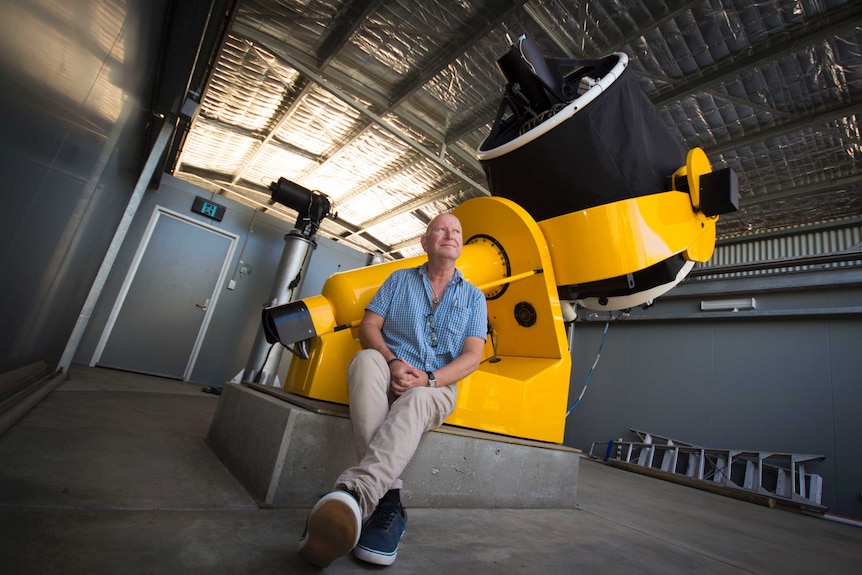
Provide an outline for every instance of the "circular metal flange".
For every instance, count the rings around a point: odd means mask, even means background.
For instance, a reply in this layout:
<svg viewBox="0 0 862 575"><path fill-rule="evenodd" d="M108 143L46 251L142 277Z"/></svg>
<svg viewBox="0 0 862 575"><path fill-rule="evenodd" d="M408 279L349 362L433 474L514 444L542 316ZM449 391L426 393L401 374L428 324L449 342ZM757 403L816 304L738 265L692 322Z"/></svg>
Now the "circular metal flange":
<svg viewBox="0 0 862 575"><path fill-rule="evenodd" d="M531 304L527 302L520 302L514 306L514 315L517 323L523 327L531 327L536 323L537 317L537 313L535 307Z"/></svg>
<svg viewBox="0 0 862 575"><path fill-rule="evenodd" d="M502 277L507 277L511 275L511 266L507 255L504 248L497 240L490 236L485 234L476 234L468 239L464 244L473 244L484 243L489 244L495 249L505 266L505 273ZM507 283L485 291L486 300L492 300L501 297L507 289L509 284Z"/></svg>

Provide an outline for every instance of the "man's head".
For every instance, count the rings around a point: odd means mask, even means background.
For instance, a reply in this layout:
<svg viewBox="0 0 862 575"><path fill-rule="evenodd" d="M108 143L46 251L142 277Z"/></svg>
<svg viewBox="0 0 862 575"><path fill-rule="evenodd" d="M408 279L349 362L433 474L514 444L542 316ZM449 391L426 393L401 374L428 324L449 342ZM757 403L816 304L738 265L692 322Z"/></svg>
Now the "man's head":
<svg viewBox="0 0 862 575"><path fill-rule="evenodd" d="M428 225L425 233L421 238L421 245L429 257L429 261L451 260L453 262L460 256L463 244L461 224L457 217L449 213L444 213L436 216Z"/></svg>

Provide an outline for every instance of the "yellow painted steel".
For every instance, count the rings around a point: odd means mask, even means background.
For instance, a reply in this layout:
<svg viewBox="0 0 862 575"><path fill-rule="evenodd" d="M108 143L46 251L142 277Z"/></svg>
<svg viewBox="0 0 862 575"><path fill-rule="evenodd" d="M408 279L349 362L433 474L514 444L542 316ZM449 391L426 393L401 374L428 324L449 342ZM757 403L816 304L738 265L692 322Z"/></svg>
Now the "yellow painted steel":
<svg viewBox="0 0 862 575"><path fill-rule="evenodd" d="M458 405L445 423L519 437L561 443L564 435L571 363L549 249L538 224L519 206L505 198L473 198L452 211L461 221L467 236L471 233L483 234L494 238L504 250L510 266L510 281L501 292L487 302L489 321L497 342L497 354L483 361L477 371L460 383ZM521 325L514 312L519 304L529 304L535 311L535 324Z"/></svg>
<svg viewBox="0 0 862 575"><path fill-rule="evenodd" d="M605 204L538 222L551 250L558 286L575 285L622 276L647 268L677 254L683 254L689 261L706 262L714 251L716 217L708 217L693 208L693 196L684 191L671 190ZM706 155L701 149L694 149L689 152L686 165L674 174L678 177L686 176L689 186L699 186L700 176L711 171Z"/></svg>
<svg viewBox="0 0 862 575"><path fill-rule="evenodd" d="M687 154L686 165L682 167L674 173L673 178L677 178L686 177L688 188L690 192L692 205L696 212L700 209L700 176L711 172L711 167L706 153L700 148L692 148Z"/></svg>
<svg viewBox="0 0 862 575"><path fill-rule="evenodd" d="M699 216L701 198L700 193L700 176L711 172L711 167L706 153L700 148L694 148L688 151L686 165L675 173L673 181L677 178L682 176L686 177L693 207ZM690 261L705 262L710 259L714 251L716 236L716 228L715 224L718 219L718 215L711 218L704 218L706 222L702 234L688 246L685 252L685 258Z"/></svg>
<svg viewBox="0 0 862 575"><path fill-rule="evenodd" d="M334 330L337 325L335 318L333 306L330 304L330 300L321 294L320 296L314 296L304 299L303 301L308 309L316 334L326 333Z"/></svg>
<svg viewBox="0 0 862 575"><path fill-rule="evenodd" d="M571 363L557 287L610 279L639 271L680 253L689 261L707 261L714 250L716 217L706 217L697 210L700 195L672 190L602 205L536 223L524 209L503 197L472 198L452 211L461 220L465 244L457 265L467 279L485 291L491 333L479 369L459 384L458 406L447 420L448 424L530 439L562 443L570 382ZM332 275L323 287L322 294L305 300L317 334L309 343L310 359L293 358L284 385L287 391L322 400L347 404L346 372L349 361L358 349L357 327L366 306L386 277L396 269L417 266L427 260L421 256ZM690 189L699 189L699 176L710 171L706 156L700 151L691 153L675 176L686 178Z"/></svg>
<svg viewBox="0 0 862 575"><path fill-rule="evenodd" d="M288 392L320 400L348 405L346 377L347 366L355 353L360 349L355 328L349 328L338 331L332 331L311 339L309 343L309 359L292 358L283 387Z"/></svg>
<svg viewBox="0 0 862 575"><path fill-rule="evenodd" d="M506 435L555 443L562 443L564 436L567 405L569 391L571 363L568 359L550 359L515 356L502 356L499 363L483 362L477 371L459 385L458 406L445 423Z"/></svg>
<svg viewBox="0 0 862 575"><path fill-rule="evenodd" d="M572 285L616 277L644 269L684 251L704 235L711 236L714 244L715 220L692 211L690 196L686 192L670 191L620 201L545 220L539 223L553 254L554 270L559 285ZM697 253L702 257L704 249Z"/></svg>
<svg viewBox="0 0 862 575"><path fill-rule="evenodd" d="M686 260L696 262L706 262L713 256L716 239L716 222L719 216L715 216L710 218L706 217L703 218L703 224L702 233L685 249L684 256Z"/></svg>
<svg viewBox="0 0 862 575"><path fill-rule="evenodd" d="M321 335L337 327L359 321L363 317L365 308L385 279L395 270L419 266L428 260L426 255L414 257L333 274L325 283L320 296L314 296L303 300L309 309L318 335ZM464 246L461 256L457 262L457 266L472 283L480 287L484 284L496 282L505 277L505 263L493 245L485 243L472 243Z"/></svg>

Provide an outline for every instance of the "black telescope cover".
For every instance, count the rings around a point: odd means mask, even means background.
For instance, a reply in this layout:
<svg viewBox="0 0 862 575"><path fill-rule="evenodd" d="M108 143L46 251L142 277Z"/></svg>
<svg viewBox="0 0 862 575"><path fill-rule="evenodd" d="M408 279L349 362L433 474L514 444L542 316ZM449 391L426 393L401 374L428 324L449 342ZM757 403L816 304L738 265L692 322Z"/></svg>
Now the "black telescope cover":
<svg viewBox="0 0 862 575"><path fill-rule="evenodd" d="M482 162L492 194L508 198L520 205L537 221L617 201L667 191L670 175L685 164L686 150L670 133L650 101L639 87L633 73L627 68L604 92L562 124L536 139L501 156ZM481 147L481 151L489 151L506 142L485 140Z"/></svg>

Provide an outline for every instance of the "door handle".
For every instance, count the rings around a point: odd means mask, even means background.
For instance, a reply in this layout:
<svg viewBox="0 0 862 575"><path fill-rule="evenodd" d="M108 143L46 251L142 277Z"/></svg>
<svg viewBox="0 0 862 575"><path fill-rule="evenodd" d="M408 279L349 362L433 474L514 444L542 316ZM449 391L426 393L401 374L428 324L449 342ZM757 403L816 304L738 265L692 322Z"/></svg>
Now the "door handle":
<svg viewBox="0 0 862 575"><path fill-rule="evenodd" d="M201 305L202 304L196 304L195 303L196 307L201 308L205 312L208 308L210 302L210 298L206 298L205 302Z"/></svg>

